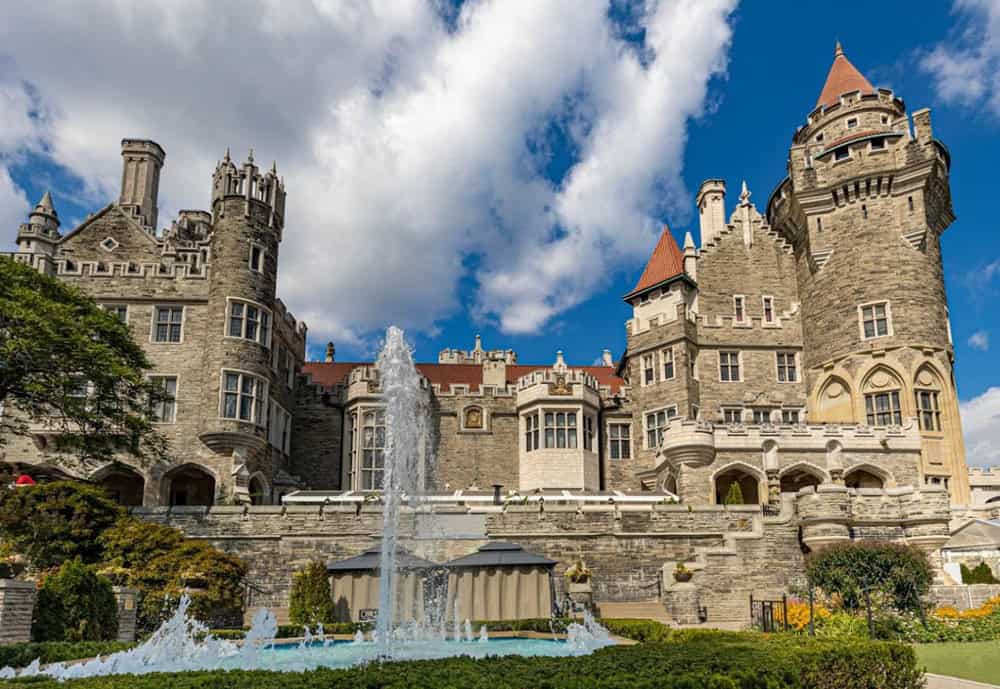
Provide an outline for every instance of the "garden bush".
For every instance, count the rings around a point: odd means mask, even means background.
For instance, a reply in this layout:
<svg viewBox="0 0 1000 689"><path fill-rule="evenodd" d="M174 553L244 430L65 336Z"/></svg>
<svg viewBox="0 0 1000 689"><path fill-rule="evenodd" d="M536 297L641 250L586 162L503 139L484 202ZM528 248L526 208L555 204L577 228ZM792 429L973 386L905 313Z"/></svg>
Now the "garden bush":
<svg viewBox="0 0 1000 689"><path fill-rule="evenodd" d="M77 558L64 563L58 572L46 576L38 592L35 604L32 628L32 639L39 642L54 641L104 641L116 639L118 631L117 603L110 582Z"/></svg>
<svg viewBox="0 0 1000 689"><path fill-rule="evenodd" d="M292 623L298 625L314 625L318 623L331 623L335 621L336 611L330 588L329 576L325 565L322 561L314 560L301 570L294 573L289 599L289 618Z"/></svg>
<svg viewBox="0 0 1000 689"><path fill-rule="evenodd" d="M96 678L63 684L48 680L35 680L28 685L36 689L349 689L364 688L397 689L521 689L525 687L545 687L549 689L578 689L582 687L626 687L642 689L914 689L924 686L912 648L904 645L875 642L822 641L775 636L716 632L693 634L683 642L651 643L605 648L584 657L493 657L484 659L456 658L366 665L344 670L321 669L302 673L276 673L243 671L166 674Z"/></svg>
<svg viewBox="0 0 1000 689"><path fill-rule="evenodd" d="M963 584L998 584L1000 581L994 575L989 565L984 562L982 562L974 568L970 569L964 564L960 565L962 580Z"/></svg>
<svg viewBox="0 0 1000 689"><path fill-rule="evenodd" d="M55 642L30 642L0 645L0 668L7 667L22 668L37 659L43 664L68 661L101 656L130 648L136 644L116 641L82 641L78 642L59 641Z"/></svg>
<svg viewBox="0 0 1000 689"><path fill-rule="evenodd" d="M60 566L63 562L78 557L85 563L96 563L101 559L103 552L97 536L123 516L124 510L109 499L104 490L74 482L60 481L7 491L0 495L0 538L11 551L24 555L36 569L48 569Z"/></svg>
<svg viewBox="0 0 1000 689"><path fill-rule="evenodd" d="M866 585L873 594L886 597L889 605L900 611L920 609L922 597L926 595L933 580L933 573L925 552L913 546L891 543L861 541L833 545L808 557L806 564L806 572L810 585L817 587L828 595L834 594L840 597L843 607L849 611L861 609L864 605L864 590Z"/></svg>

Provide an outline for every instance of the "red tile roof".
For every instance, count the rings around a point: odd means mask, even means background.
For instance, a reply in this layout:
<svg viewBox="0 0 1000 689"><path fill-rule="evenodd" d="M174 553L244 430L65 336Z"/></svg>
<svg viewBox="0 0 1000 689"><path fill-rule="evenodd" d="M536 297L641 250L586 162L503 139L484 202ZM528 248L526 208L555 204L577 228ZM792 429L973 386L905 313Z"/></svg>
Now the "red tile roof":
<svg viewBox="0 0 1000 689"><path fill-rule="evenodd" d="M683 274L683 255L669 228L665 225L660 238L635 288L625 297L626 299L665 281Z"/></svg>
<svg viewBox="0 0 1000 689"><path fill-rule="evenodd" d="M841 95L856 91L864 93L871 93L875 90L873 86L847 58L838 42L836 47L834 60L821 93L817 102L817 107L821 105L829 107L838 103Z"/></svg>
<svg viewBox="0 0 1000 689"><path fill-rule="evenodd" d="M453 385L467 385L470 391L478 391L482 384L482 367L478 364L454 364L416 363L417 370L433 385L439 385L442 392L448 392ZM358 367L374 366L374 362L306 362L303 366L303 373L310 375L313 382L328 387L341 383L345 383L351 370ZM617 393L623 384L623 380L615 374L615 368L603 366L569 366L574 370L584 370L595 378L599 385L610 387L613 393ZM550 369L549 364L527 365L507 365L506 370L506 383L515 384L520 377L537 370Z"/></svg>

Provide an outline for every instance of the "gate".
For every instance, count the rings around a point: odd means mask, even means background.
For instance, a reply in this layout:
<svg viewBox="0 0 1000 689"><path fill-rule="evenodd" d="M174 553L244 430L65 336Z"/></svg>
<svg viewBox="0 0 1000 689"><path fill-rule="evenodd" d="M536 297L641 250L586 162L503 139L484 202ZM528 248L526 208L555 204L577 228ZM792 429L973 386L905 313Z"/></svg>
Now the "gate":
<svg viewBox="0 0 1000 689"><path fill-rule="evenodd" d="M750 601L751 626L759 631L770 633L788 630L787 596L783 595L781 599L755 599L751 593Z"/></svg>

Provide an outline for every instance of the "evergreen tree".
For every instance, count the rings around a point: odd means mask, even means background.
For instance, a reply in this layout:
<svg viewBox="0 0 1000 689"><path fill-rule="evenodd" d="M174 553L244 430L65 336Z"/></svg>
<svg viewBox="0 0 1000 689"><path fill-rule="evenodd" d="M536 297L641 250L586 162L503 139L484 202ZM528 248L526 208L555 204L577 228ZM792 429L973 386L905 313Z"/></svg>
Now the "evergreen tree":
<svg viewBox="0 0 1000 689"><path fill-rule="evenodd" d="M740 485L737 481L733 481L730 485L724 501L724 505L740 505L744 504L744 499Z"/></svg>
<svg viewBox="0 0 1000 689"><path fill-rule="evenodd" d="M329 623L335 621L335 608L331 593L328 573L325 564L320 561L313 561L303 569L295 573L289 601L289 615L291 623L312 626L318 623Z"/></svg>

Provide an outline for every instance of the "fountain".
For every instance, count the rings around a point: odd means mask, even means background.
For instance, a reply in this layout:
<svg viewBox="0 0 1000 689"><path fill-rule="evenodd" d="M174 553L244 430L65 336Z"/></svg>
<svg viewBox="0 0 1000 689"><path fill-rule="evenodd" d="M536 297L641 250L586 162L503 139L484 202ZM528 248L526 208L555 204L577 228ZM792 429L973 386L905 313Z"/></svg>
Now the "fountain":
<svg viewBox="0 0 1000 689"><path fill-rule="evenodd" d="M607 631L587 613L582 624L570 623L565 641L516 638L490 639L484 625L475 636L470 619L462 620L456 600L450 637L444 607L446 596L438 595L421 619L396 620L402 512L404 506L413 511L419 510L434 465L429 439L429 399L401 330L390 326L377 365L384 395L387 433L381 498L384 516L379 576L380 580L379 610L370 640L358 629L351 640L332 640L320 624L315 631L306 626L301 641L288 643L276 642L277 621L266 608L258 611L242 644L215 638L202 623L186 616L191 601L184 595L173 615L146 641L132 649L70 665L58 663L42 668L37 660L20 671L0 668L0 679L46 675L62 680L105 675L223 669L265 669L279 671L299 671L322 667L348 667L374 661L425 659L462 655L481 657L514 654L556 656L581 655L613 643Z"/></svg>

